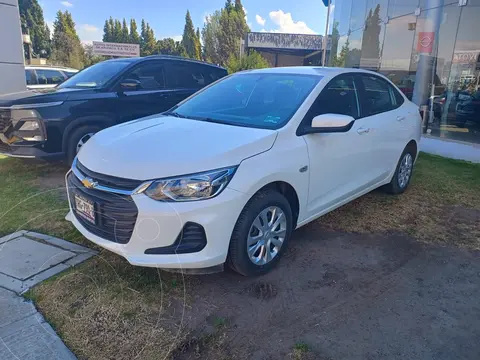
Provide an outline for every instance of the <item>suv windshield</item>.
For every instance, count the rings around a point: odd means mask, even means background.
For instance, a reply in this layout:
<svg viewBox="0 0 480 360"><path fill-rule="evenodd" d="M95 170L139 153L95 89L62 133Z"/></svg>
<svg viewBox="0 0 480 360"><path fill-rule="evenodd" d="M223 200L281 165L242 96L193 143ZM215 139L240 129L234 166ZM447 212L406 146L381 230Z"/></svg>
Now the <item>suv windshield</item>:
<svg viewBox="0 0 480 360"><path fill-rule="evenodd" d="M96 88L101 87L123 69L130 64L130 62L124 61L106 61L94 65L81 71L65 81L57 88Z"/></svg>
<svg viewBox="0 0 480 360"><path fill-rule="evenodd" d="M176 116L241 126L271 129L278 129L287 123L297 110L314 87L321 80L323 76L312 75L263 73L243 73L230 76L199 93L185 102L174 108L171 114Z"/></svg>

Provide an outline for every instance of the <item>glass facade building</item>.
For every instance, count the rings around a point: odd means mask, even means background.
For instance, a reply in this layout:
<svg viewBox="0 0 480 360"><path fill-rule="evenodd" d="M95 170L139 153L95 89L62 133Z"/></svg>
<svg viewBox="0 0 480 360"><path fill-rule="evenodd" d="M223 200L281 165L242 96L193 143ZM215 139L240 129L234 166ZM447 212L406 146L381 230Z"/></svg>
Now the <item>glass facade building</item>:
<svg viewBox="0 0 480 360"><path fill-rule="evenodd" d="M333 21L330 22L331 49L328 61L329 66L365 68L382 73L389 78L405 93L407 97L419 105L427 105L428 132L433 136L475 143L480 143L480 0L331 0Z"/></svg>

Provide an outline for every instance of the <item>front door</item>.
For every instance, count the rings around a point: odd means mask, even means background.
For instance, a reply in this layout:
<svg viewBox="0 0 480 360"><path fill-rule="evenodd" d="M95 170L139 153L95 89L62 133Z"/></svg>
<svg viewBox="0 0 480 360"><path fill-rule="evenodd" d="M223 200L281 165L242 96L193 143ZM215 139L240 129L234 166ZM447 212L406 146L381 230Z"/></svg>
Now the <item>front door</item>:
<svg viewBox="0 0 480 360"><path fill-rule="evenodd" d="M371 156L374 144L371 140L371 135L361 119L355 121L354 126L346 133L322 133L303 135L308 148L310 163L310 181L309 186L308 211L309 216L315 216L328 211L339 203L361 191L371 180L372 175L369 171L369 164L374 160ZM329 113L348 115L356 119L360 118L359 98L353 75L347 74L338 76L331 80L322 91L308 112L305 121L310 122L317 115Z"/></svg>
<svg viewBox="0 0 480 360"><path fill-rule="evenodd" d="M136 67L123 76L118 85L118 97L116 100L116 113L120 114L120 123L163 112L171 108L176 103L170 90L166 87L164 62L159 61L147 61ZM121 89L120 82L127 79L137 80L140 84L137 89L125 91Z"/></svg>

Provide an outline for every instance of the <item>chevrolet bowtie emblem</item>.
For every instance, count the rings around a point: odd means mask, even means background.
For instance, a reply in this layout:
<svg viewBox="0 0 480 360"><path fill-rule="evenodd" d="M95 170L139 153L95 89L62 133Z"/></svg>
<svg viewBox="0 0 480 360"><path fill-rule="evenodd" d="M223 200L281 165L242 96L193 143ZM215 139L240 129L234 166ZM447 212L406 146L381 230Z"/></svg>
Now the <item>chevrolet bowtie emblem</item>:
<svg viewBox="0 0 480 360"><path fill-rule="evenodd" d="M98 184L97 182L90 178L85 178L82 180L82 184L87 188L92 189L90 188L94 188L99 185Z"/></svg>

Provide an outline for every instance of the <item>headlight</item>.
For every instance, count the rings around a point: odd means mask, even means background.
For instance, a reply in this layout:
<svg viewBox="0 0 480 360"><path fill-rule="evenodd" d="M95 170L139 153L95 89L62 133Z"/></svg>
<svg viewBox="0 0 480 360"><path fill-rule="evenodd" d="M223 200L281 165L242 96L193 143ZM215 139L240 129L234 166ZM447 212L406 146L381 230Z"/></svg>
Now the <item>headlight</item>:
<svg viewBox="0 0 480 360"><path fill-rule="evenodd" d="M37 130L40 128L39 124L37 120L28 120L24 122L19 129L21 131L32 131Z"/></svg>
<svg viewBox="0 0 480 360"><path fill-rule="evenodd" d="M143 192L152 199L163 201L193 201L207 199L211 198L221 193L225 188L233 176L237 167L225 168L196 174L164 179L156 180Z"/></svg>

